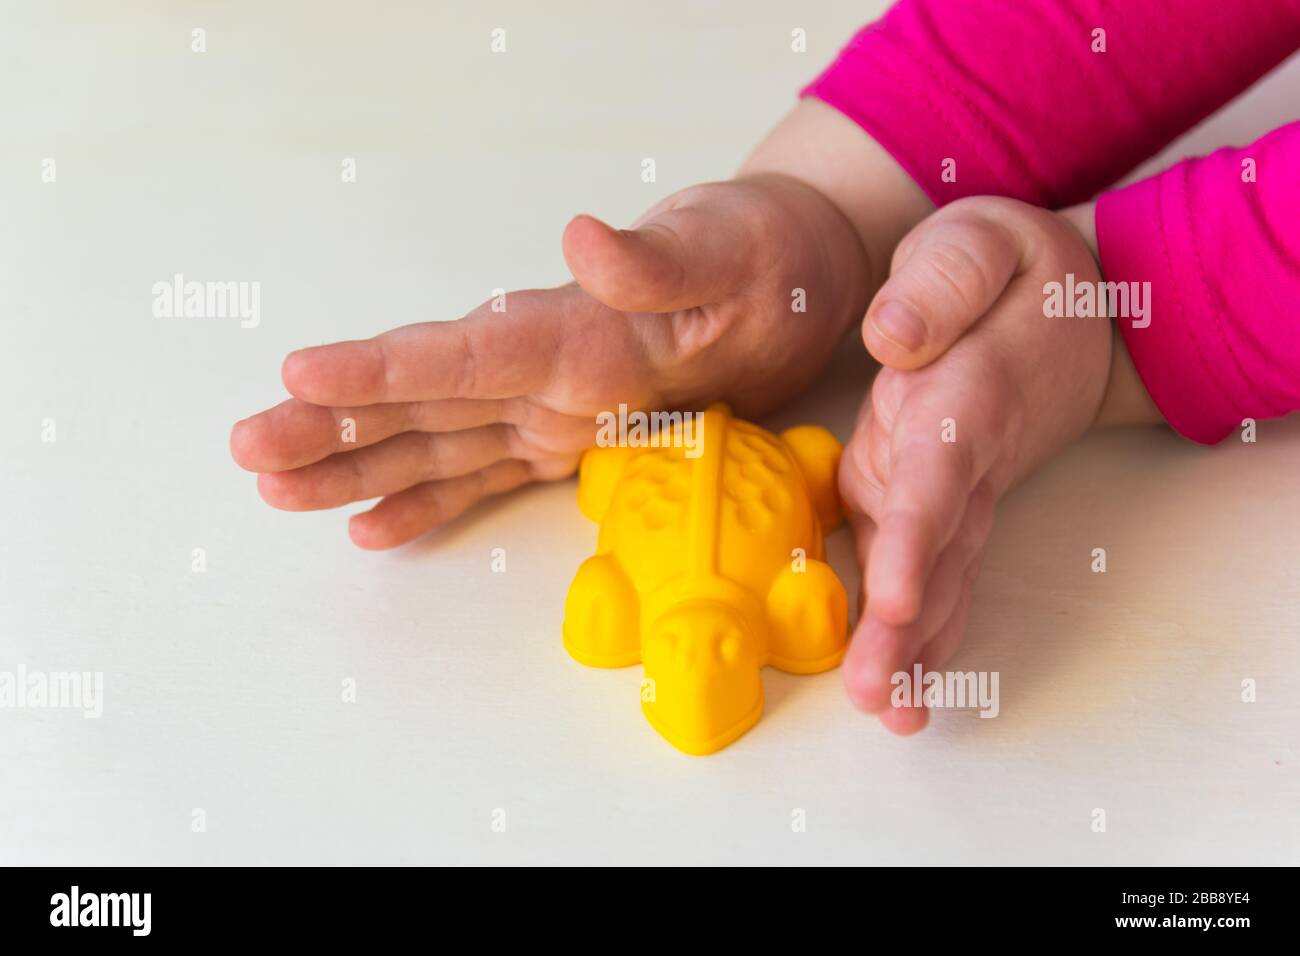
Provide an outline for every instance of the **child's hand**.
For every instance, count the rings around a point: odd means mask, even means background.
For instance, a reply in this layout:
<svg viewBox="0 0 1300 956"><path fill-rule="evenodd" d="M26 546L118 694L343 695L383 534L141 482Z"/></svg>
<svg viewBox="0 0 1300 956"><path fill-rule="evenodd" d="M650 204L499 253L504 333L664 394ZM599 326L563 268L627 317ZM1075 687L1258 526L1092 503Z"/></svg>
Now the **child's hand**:
<svg viewBox="0 0 1300 956"><path fill-rule="evenodd" d="M878 374L841 463L840 487L855 533L867 602L844 665L844 680L854 702L900 734L919 730L926 723L926 710L890 707L891 676L920 662L927 671L943 668L963 637L973 586L990 533L995 503L1008 488L1085 431L1097 417L1106 391L1112 348L1111 322L1104 318L1046 318L1044 285L1074 273L1076 285L1100 280L1096 262L1080 230L1063 217L1009 199L977 198L953 203L924 221L898 245L890 277L873 300L864 323L864 337L871 352L888 366ZM1090 222L1090 206L1079 221Z"/></svg>
<svg viewBox="0 0 1300 956"><path fill-rule="evenodd" d="M259 474L258 489L268 503L287 510L323 509L382 496L375 508L351 518L350 535L363 548L386 548L401 544L466 510L477 501L536 479L555 479L572 474L581 451L594 442L597 413L619 408L668 409L726 399L741 416L757 417L801 390L821 369L844 332L863 312L869 293L864 253L855 229L821 192L789 176L762 172L738 180L687 188L651 209L632 231L616 231L587 215L574 218L564 232L564 254L578 285L510 293L501 312L486 303L460 320L406 326L367 340L304 349L287 356L281 375L293 399L236 424L230 440L237 463Z"/></svg>

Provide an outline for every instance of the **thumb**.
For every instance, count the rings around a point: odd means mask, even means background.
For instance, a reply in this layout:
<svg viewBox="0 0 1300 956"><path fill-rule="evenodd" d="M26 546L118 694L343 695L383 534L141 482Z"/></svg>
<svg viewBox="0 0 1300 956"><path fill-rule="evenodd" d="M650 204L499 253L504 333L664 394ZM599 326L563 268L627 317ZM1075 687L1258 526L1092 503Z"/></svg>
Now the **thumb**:
<svg viewBox="0 0 1300 956"><path fill-rule="evenodd" d="M889 279L883 284L868 308L862 332L868 351L884 365L899 369L915 369L928 364L947 350L992 307L1002 295L1019 266L1023 249L1011 230L990 219L959 212L955 205L950 216L941 211L905 237L896 250Z"/></svg>
<svg viewBox="0 0 1300 956"><path fill-rule="evenodd" d="M752 233L744 228L741 215L716 205L678 205L655 211L631 230L616 230L592 216L580 215L571 220L563 234L564 257L576 281L586 292L609 307L622 311L670 312L714 303L735 294L745 278L755 240Z"/></svg>

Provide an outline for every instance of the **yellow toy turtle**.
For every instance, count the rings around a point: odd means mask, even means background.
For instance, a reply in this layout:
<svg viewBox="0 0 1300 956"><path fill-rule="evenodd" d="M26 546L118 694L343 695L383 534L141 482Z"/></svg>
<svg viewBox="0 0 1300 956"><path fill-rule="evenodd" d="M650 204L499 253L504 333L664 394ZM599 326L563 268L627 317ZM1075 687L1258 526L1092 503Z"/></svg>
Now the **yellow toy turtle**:
<svg viewBox="0 0 1300 956"><path fill-rule="evenodd" d="M574 658L593 667L621 667L644 662L643 711L654 728L673 745L690 754L709 754L733 742L757 722L764 706L760 669L767 663L790 673L815 673L835 667L844 655L847 627L847 598L842 583L824 559L823 533L841 522L835 477L842 448L831 432L817 426L800 426L776 435L733 416L724 404L707 409L692 441L682 422L657 437L656 447L597 447L586 452L580 464L579 507L600 525L596 554L582 563L567 594L563 632L565 646Z"/></svg>

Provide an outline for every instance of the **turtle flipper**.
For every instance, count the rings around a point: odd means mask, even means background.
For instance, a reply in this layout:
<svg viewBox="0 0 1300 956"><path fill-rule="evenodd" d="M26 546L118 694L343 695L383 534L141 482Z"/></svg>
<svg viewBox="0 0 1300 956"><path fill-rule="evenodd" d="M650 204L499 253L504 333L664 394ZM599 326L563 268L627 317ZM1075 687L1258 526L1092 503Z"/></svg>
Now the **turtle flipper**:
<svg viewBox="0 0 1300 956"><path fill-rule="evenodd" d="M635 663L642 657L639 626L640 604L635 588L616 558L610 554L598 554L589 558L579 567L566 598L563 631L564 644L574 658L587 665L599 667L624 667Z"/></svg>
<svg viewBox="0 0 1300 956"><path fill-rule="evenodd" d="M839 525L843 519L837 485L837 474L843 447L831 432L821 426L803 425L787 429L780 436L794 456L808 486L810 497L824 533L828 532Z"/></svg>
<svg viewBox="0 0 1300 956"><path fill-rule="evenodd" d="M798 569L792 564L784 568L777 576L767 596L767 608L769 623L769 662L779 669L794 673L815 673L834 667L840 662L846 646L847 628L847 597L843 586L832 568L822 561L807 557Z"/></svg>

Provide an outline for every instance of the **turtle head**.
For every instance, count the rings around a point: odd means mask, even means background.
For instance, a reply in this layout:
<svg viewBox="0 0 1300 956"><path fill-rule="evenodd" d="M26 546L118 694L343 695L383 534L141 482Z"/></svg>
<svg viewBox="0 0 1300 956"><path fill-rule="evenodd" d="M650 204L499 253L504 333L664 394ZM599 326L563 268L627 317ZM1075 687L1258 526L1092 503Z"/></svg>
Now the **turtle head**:
<svg viewBox="0 0 1300 956"><path fill-rule="evenodd" d="M759 669L761 664L758 643L738 611L716 599L690 599L670 608L652 624L642 646L646 680L642 703L647 718L666 739L688 753L706 754L725 746L749 728L761 714L763 698Z"/></svg>

